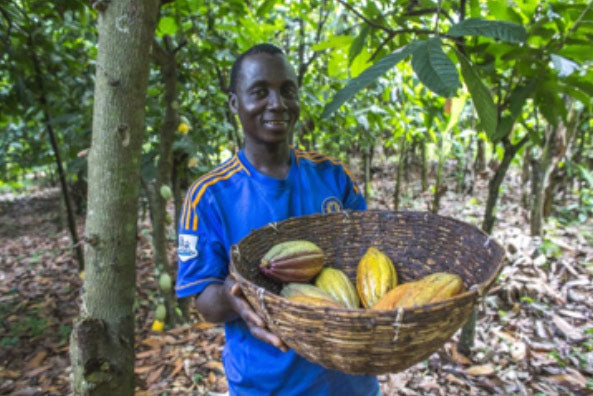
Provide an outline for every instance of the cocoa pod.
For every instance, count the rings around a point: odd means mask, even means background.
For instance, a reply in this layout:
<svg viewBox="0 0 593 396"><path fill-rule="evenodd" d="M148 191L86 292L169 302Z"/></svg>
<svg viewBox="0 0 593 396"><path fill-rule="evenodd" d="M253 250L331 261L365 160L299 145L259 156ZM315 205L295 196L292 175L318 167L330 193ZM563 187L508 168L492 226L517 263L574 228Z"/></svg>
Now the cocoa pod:
<svg viewBox="0 0 593 396"><path fill-rule="evenodd" d="M461 279L458 275L441 272L428 275L415 282L415 286L408 289L395 304L394 307L402 307L406 308L423 305L433 302L440 301L451 297L460 292L463 288L463 283Z"/></svg>
<svg viewBox="0 0 593 396"><path fill-rule="evenodd" d="M315 286L331 296L335 300L339 302L346 307L351 308L358 308L360 305L360 301L358 295L354 286L346 274L342 271L336 268L324 267L315 280Z"/></svg>
<svg viewBox="0 0 593 396"><path fill-rule="evenodd" d="M273 246L262 258L259 268L263 274L279 282L308 282L320 272L326 261L326 257L322 249L312 242L304 240L295 240L280 243Z"/></svg>
<svg viewBox="0 0 593 396"><path fill-rule="evenodd" d="M280 293L281 296L288 298L292 297L296 295L302 295L332 300L333 298L324 291L317 287L313 285L305 283L296 282L292 282L283 286Z"/></svg>
<svg viewBox="0 0 593 396"><path fill-rule="evenodd" d="M337 302L332 300L304 295L296 295L289 297L289 300L296 302L314 306L323 306L339 308L343 308L344 307Z"/></svg>
<svg viewBox="0 0 593 396"><path fill-rule="evenodd" d="M397 285L397 274L393 265L388 256L376 248L371 246L363 256L358 264L356 282L356 286L362 305L366 308L372 307L378 300Z"/></svg>
<svg viewBox="0 0 593 396"><path fill-rule="evenodd" d="M417 287L416 282L407 282L397 286L391 290L380 299L377 303L372 306L372 309L394 309L397 303L402 297L411 288Z"/></svg>

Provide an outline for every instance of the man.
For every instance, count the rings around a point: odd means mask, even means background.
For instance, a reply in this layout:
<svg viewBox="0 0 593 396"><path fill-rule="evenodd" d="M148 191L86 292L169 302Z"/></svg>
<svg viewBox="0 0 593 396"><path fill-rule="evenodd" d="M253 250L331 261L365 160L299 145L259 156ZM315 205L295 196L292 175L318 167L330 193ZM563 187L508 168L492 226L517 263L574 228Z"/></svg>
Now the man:
<svg viewBox="0 0 593 396"><path fill-rule="evenodd" d="M190 248L178 251L179 267L176 290L179 297L195 295L198 310L208 322L225 322L226 345L223 354L223 361L231 395L354 395L375 396L379 389L375 376L354 376L324 368L301 357L287 347L278 337L267 330L263 321L253 310L243 295L239 286L228 276L229 250L253 229L291 217L344 209L366 209L365 201L345 168L338 162L322 155L290 148L289 141L300 112L299 95L296 74L279 48L269 44L261 44L253 47L237 58L232 68L229 101L230 109L239 117L245 137L245 147L237 154L196 181L188 190L179 224L179 246L190 243Z"/></svg>

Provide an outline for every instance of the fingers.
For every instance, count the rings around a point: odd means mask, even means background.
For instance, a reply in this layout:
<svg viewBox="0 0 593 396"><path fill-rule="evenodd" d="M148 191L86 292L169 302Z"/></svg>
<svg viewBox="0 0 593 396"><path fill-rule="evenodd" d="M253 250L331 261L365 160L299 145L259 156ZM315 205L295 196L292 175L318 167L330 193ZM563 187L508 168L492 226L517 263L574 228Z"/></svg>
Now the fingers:
<svg viewBox="0 0 593 396"><path fill-rule="evenodd" d="M234 305L237 312L243 319L246 323L252 335L257 338L278 348L285 352L290 348L276 335L268 331L265 327L265 323L261 317L254 311L248 301L247 301L239 284L235 282L230 289L230 293L234 298Z"/></svg>
<svg viewBox="0 0 593 396"><path fill-rule="evenodd" d="M248 326L252 335L257 338L278 348L284 352L288 352L288 347L277 336L261 327L250 325L248 323Z"/></svg>

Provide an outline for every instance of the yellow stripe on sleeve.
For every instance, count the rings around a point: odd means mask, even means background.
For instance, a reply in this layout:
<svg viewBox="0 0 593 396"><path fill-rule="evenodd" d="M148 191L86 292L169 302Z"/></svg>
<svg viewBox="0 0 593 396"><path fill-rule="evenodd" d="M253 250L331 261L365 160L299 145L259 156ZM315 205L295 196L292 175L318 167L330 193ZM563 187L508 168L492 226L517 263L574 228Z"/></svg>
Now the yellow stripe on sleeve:
<svg viewBox="0 0 593 396"><path fill-rule="evenodd" d="M193 183L186 195L186 199L184 202L184 206L183 211L181 217L181 224L185 224L185 229L189 229L190 225L191 211L191 198L195 193L195 192L202 183L209 178L217 176L227 171L231 168L237 163L238 159L236 154L231 160L223 164L202 176L197 180ZM198 219L194 219L194 223L196 223ZM196 228L197 230L197 223Z"/></svg>

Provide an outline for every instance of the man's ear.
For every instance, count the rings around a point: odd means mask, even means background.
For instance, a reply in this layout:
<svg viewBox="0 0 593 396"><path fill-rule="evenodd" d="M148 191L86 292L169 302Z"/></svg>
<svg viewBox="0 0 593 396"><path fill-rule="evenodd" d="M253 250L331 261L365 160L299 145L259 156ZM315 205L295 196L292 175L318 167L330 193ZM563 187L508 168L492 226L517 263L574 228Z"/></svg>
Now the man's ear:
<svg viewBox="0 0 593 396"><path fill-rule="evenodd" d="M229 92L228 104L233 114L238 114L238 108L237 99L238 101L236 94L231 92L230 94Z"/></svg>

